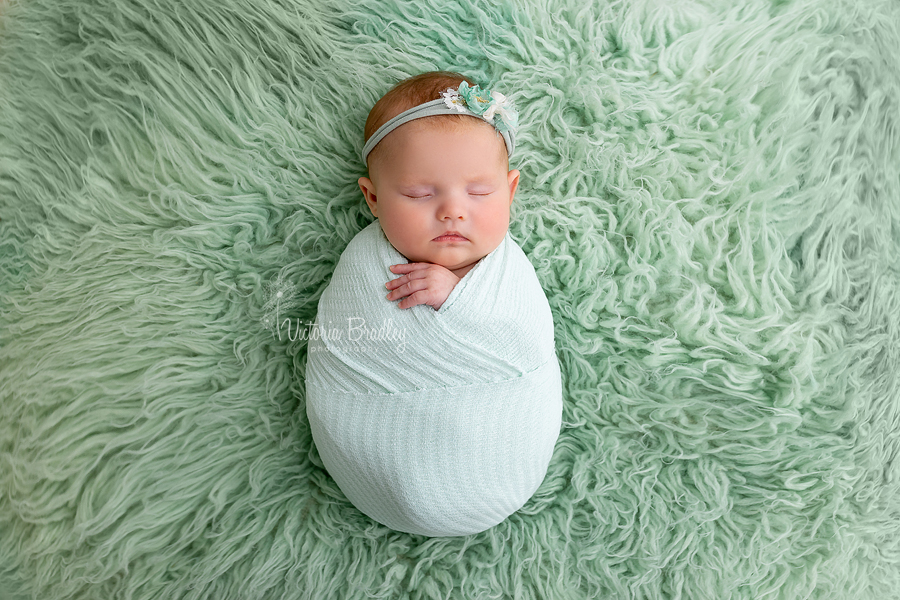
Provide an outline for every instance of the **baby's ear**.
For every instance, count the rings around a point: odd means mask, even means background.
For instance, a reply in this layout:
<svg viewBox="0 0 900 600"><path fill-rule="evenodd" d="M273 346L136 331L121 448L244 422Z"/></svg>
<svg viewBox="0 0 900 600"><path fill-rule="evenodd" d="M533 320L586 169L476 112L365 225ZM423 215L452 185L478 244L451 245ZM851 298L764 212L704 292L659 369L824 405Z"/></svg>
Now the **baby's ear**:
<svg viewBox="0 0 900 600"><path fill-rule="evenodd" d="M361 190L364 196L365 200L373 215L373 216L377 217L377 198L374 184L368 177L360 177L358 181Z"/></svg>
<svg viewBox="0 0 900 600"><path fill-rule="evenodd" d="M515 169L509 171L508 176L508 183L510 191L510 198L509 202L511 207L517 189L520 177L520 172Z"/></svg>

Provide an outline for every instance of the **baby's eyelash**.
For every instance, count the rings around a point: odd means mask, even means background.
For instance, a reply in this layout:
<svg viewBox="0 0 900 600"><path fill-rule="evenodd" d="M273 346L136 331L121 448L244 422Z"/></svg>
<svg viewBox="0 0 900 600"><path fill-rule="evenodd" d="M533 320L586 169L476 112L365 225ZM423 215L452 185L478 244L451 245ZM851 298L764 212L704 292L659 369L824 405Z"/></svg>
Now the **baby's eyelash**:
<svg viewBox="0 0 900 600"><path fill-rule="evenodd" d="M432 196L432 194L423 194L419 195L409 194L403 194L405 197L413 199L419 199L428 198ZM495 192L494 191L480 192L468 192L469 195L474 196L487 196L491 195Z"/></svg>

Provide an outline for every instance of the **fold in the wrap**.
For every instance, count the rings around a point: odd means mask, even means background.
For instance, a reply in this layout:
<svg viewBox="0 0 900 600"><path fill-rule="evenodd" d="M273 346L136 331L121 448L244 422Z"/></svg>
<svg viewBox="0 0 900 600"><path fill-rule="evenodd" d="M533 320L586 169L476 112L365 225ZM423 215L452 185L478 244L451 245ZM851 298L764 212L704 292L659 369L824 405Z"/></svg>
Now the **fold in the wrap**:
<svg viewBox="0 0 900 600"><path fill-rule="evenodd" d="M386 298L385 282L397 277L388 267L408 261L389 244L377 220L353 238L340 259L331 282L320 299L315 329L310 334L307 373L307 411L316 447L327 470L350 501L371 518L395 530L432 536L468 535L492 527L523 506L543 481L560 428L562 407L560 374L554 346L553 323L549 305L529 260L508 234L500 246L466 274L438 311L425 304L402 310Z"/></svg>

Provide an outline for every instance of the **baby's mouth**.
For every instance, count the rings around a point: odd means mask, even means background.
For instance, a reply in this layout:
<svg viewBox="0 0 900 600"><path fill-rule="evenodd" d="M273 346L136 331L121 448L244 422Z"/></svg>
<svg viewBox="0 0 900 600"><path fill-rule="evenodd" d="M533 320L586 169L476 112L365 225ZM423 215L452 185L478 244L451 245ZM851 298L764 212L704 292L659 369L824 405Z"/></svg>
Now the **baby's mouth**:
<svg viewBox="0 0 900 600"><path fill-rule="evenodd" d="M433 241L440 242L463 242L469 240L457 232L447 232L433 239Z"/></svg>

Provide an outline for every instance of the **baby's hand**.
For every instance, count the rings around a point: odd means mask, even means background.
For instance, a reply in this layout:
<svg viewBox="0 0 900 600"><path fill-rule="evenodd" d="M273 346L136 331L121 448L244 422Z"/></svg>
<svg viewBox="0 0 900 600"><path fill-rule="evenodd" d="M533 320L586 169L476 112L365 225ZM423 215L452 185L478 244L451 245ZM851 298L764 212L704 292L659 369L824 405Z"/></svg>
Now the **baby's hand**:
<svg viewBox="0 0 900 600"><path fill-rule="evenodd" d="M399 308L404 309L421 304L430 305L437 311L446 300L460 279L449 270L442 266L430 263L407 263L394 265L390 267L391 272L404 275L386 283L386 287L392 291L387 295L387 299L392 301L400 299Z"/></svg>

